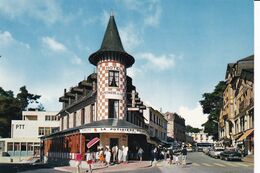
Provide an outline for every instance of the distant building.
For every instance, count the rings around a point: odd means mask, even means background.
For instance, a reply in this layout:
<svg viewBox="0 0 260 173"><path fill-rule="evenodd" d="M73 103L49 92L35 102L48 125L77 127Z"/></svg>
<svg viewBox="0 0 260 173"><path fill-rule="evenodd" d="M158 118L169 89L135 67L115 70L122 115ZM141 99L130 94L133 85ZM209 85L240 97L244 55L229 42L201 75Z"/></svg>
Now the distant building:
<svg viewBox="0 0 260 173"><path fill-rule="evenodd" d="M193 137L186 133L186 143L190 143L190 144L194 143Z"/></svg>
<svg viewBox="0 0 260 173"><path fill-rule="evenodd" d="M168 121L167 126L167 132L168 142L175 142L179 143L182 142L186 142L186 136L185 132L186 128L185 123L185 119L180 116L176 113L174 113L166 112L164 115L167 121Z"/></svg>
<svg viewBox="0 0 260 173"><path fill-rule="evenodd" d="M209 135L208 134L203 132L198 132L200 133L187 133L187 135L192 137L194 142L199 143L211 143L215 142L213 140L213 136Z"/></svg>
<svg viewBox="0 0 260 173"><path fill-rule="evenodd" d="M11 125L11 138L0 138L0 147L1 145L0 151L4 152L8 152L10 156L18 157L39 156L40 154L40 137L42 136L51 134L51 133L59 130L60 123L58 117L56 116L58 112L38 111L22 111L22 120L12 120Z"/></svg>
<svg viewBox="0 0 260 173"><path fill-rule="evenodd" d="M245 154L254 154L254 55L251 56L241 59L234 63L228 63L227 67L225 79L226 79L226 87L223 93L223 106L220 113L219 120L219 137L222 142L227 146L232 145L236 147L245 147Z"/></svg>
<svg viewBox="0 0 260 173"><path fill-rule="evenodd" d="M167 143L167 121L162 113L157 110L153 109L153 108L146 105L146 109L142 111L145 118L145 122L148 126L148 131L151 139L154 139L154 141L157 141L157 145Z"/></svg>

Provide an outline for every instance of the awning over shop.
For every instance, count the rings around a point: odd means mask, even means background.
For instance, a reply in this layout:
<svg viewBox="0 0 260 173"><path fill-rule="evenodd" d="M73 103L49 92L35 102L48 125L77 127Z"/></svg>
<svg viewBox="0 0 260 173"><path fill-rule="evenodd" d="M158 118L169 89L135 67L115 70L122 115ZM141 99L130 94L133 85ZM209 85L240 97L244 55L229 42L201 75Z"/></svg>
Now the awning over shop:
<svg viewBox="0 0 260 173"><path fill-rule="evenodd" d="M254 130L255 129L249 129L251 130L247 130L238 140L238 141L242 141L250 135Z"/></svg>

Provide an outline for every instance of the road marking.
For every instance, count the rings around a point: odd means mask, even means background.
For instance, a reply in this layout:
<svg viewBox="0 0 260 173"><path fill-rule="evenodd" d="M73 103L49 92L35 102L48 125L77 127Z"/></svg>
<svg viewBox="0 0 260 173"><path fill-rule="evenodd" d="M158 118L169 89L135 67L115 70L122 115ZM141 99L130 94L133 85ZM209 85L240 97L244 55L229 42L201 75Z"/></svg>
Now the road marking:
<svg viewBox="0 0 260 173"><path fill-rule="evenodd" d="M202 165L212 167L210 166L214 166L206 163L201 163Z"/></svg>
<svg viewBox="0 0 260 173"><path fill-rule="evenodd" d="M251 166L246 164L245 164L237 162L236 161L236 165L245 166L246 167Z"/></svg>
<svg viewBox="0 0 260 173"><path fill-rule="evenodd" d="M217 163L212 163L214 164L221 167L227 167L225 165Z"/></svg>
<svg viewBox="0 0 260 173"><path fill-rule="evenodd" d="M192 163L192 165L197 166L202 166L197 163Z"/></svg>
<svg viewBox="0 0 260 173"><path fill-rule="evenodd" d="M223 163L229 166L235 167L239 167L239 166L234 164L234 163L227 162Z"/></svg>

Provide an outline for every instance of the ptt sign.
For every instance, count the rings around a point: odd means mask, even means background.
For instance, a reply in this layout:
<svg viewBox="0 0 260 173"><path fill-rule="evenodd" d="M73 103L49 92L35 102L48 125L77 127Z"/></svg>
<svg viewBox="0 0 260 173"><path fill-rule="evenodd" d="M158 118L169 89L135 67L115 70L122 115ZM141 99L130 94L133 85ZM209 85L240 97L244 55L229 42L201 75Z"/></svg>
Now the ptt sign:
<svg viewBox="0 0 260 173"><path fill-rule="evenodd" d="M24 126L26 125L22 124L16 124L16 129L24 129Z"/></svg>

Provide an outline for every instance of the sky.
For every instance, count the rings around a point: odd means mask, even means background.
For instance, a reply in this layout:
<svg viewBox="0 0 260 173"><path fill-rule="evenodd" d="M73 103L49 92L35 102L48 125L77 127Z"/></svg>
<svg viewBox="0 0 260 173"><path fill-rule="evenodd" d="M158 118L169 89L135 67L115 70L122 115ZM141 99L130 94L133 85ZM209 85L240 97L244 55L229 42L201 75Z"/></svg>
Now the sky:
<svg viewBox="0 0 260 173"><path fill-rule="evenodd" d="M86 1L82 0L72 1L59 0L55 1L47 0L43 1L39 0L0 0L0 56L0 86L7 90L13 90L16 94L21 86L26 85L29 92L41 95L40 101L48 111L59 111L63 105L57 101L63 94L63 90L75 86L83 79L94 71L95 67L88 62L89 55L96 51L100 48L110 14L113 12L124 48L130 54L136 59L135 64L127 70L127 74L133 78L133 83L137 88L141 100L157 109L161 108L163 112L169 111L178 113L185 118L187 124L199 128L207 119L207 115L203 115L199 102L202 98L203 93L213 91L214 87L220 80L224 80L227 64L248 56L254 53L254 5L252 0L185 0L145 0L141 1L135 0L106 0Z"/></svg>

